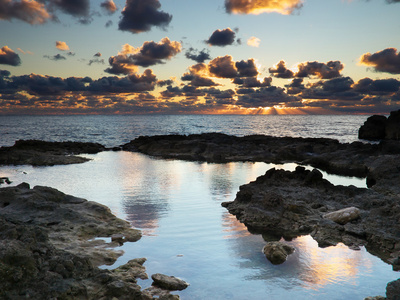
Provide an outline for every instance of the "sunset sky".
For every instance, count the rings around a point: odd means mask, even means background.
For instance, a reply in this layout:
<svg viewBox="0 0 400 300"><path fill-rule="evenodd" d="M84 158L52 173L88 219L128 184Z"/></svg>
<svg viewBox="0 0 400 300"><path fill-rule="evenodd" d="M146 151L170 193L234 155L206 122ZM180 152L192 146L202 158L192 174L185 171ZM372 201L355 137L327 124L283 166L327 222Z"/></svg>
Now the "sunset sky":
<svg viewBox="0 0 400 300"><path fill-rule="evenodd" d="M365 114L386 113L400 108L400 0L205 0L199 1L183 0L0 0L0 114L141 114L152 113L175 114L227 114Z"/></svg>

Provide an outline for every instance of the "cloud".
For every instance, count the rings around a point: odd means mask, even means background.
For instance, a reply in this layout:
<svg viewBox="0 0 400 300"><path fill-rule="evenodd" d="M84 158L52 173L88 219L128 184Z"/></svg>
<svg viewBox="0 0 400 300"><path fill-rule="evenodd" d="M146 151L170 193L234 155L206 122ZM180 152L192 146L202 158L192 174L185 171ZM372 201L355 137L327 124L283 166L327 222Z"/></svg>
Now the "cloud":
<svg viewBox="0 0 400 300"><path fill-rule="evenodd" d="M105 1L100 4L100 5L108 14L112 14L116 12L117 8L117 7L113 1L114 0L105 0Z"/></svg>
<svg viewBox="0 0 400 300"><path fill-rule="evenodd" d="M161 64L166 60L170 59L181 51L181 44L175 41L171 41L167 38L163 38L159 43L153 41L144 43L141 48L135 48L126 43L123 47L123 50L116 56L109 57L109 63L111 67L104 70L109 73L117 75L124 74L126 75L135 72L137 72L138 66L147 67L152 65Z"/></svg>
<svg viewBox="0 0 400 300"><path fill-rule="evenodd" d="M148 31L150 31L152 26L155 26L164 28L169 25L172 19L172 15L159 10L161 6L160 2L157 0L127 0L125 7L122 12L122 16L119 23L119 30L125 31L129 31L132 33L138 33Z"/></svg>
<svg viewBox="0 0 400 300"><path fill-rule="evenodd" d="M233 80L233 83L238 85L242 88L252 88L263 87L267 87L271 85L272 79L271 77L266 77L261 81L259 80L255 77L248 77L240 78L238 77Z"/></svg>
<svg viewBox="0 0 400 300"><path fill-rule="evenodd" d="M105 27L107 28L113 25L113 22L110 20L106 22Z"/></svg>
<svg viewBox="0 0 400 300"><path fill-rule="evenodd" d="M321 79L330 79L342 76L340 73L343 70L344 66L340 61L330 61L326 63L315 62L307 62L298 64L297 67L298 70L295 74L291 69L287 69L285 61L281 60L275 67L269 68L269 72L276 78L301 78L313 76L316 76Z"/></svg>
<svg viewBox="0 0 400 300"><path fill-rule="evenodd" d="M70 50L69 46L65 43L67 42L60 41L56 41L56 48L62 51L65 51Z"/></svg>
<svg viewBox="0 0 400 300"><path fill-rule="evenodd" d="M218 30L220 29L215 30L206 42L207 43L212 46L218 46L223 47L228 45L232 45L235 41L235 38L236 34L232 29L228 28L222 30Z"/></svg>
<svg viewBox="0 0 400 300"><path fill-rule="evenodd" d="M207 65L203 63L199 63L190 67L189 68L189 72L184 74L181 78L182 81L190 81L190 85L193 86L197 87L206 86L214 86L219 85L216 83L211 79L207 77L209 74Z"/></svg>
<svg viewBox="0 0 400 300"><path fill-rule="evenodd" d="M381 95L387 95L391 94L396 93L399 91L400 85L400 81L397 80L393 78L387 79L386 79L373 80L369 78L365 78L360 80L351 87L356 91L364 94Z"/></svg>
<svg viewBox="0 0 400 300"><path fill-rule="evenodd" d="M60 54L57 54L52 56L46 55L42 56L45 58L47 58L54 61L66 60L66 57Z"/></svg>
<svg viewBox="0 0 400 300"><path fill-rule="evenodd" d="M163 63L163 60L167 60L171 58L181 52L181 48L182 48L180 43L175 41L170 41L167 37L162 39L159 43L153 41L144 43L141 48L135 49L135 53L130 56L130 58L135 64L143 67L147 67L149 66Z"/></svg>
<svg viewBox="0 0 400 300"><path fill-rule="evenodd" d="M255 0L253 1L249 0L225 0L225 8L228 13L243 14L257 14L275 12L287 15L292 13L296 10L300 9L303 4L303 0Z"/></svg>
<svg viewBox="0 0 400 300"><path fill-rule="evenodd" d="M95 63L98 64L105 64L105 63L104 59L100 59L96 57L97 58L91 59L90 58L88 65L90 66Z"/></svg>
<svg viewBox="0 0 400 300"><path fill-rule="evenodd" d="M75 17L88 17L89 15L90 4L89 0L52 0L50 1L51 5L54 5L60 9L64 12Z"/></svg>
<svg viewBox="0 0 400 300"><path fill-rule="evenodd" d="M286 68L286 64L285 61L281 60L278 64L271 68L269 68L269 71L274 77L279 78L293 78L294 76L294 72Z"/></svg>
<svg viewBox="0 0 400 300"><path fill-rule="evenodd" d="M45 23L48 19L52 18L51 14L48 12L44 4L40 2L33 0L22 0L18 1L4 0L0 0L0 19L7 20L18 19L33 25L36 24L41 24Z"/></svg>
<svg viewBox="0 0 400 300"><path fill-rule="evenodd" d="M238 76L243 77L253 77L258 75L258 71L256 66L255 63L254 59L248 59L247 61L241 60L243 61L236 62L235 65L237 69L238 73Z"/></svg>
<svg viewBox="0 0 400 300"><path fill-rule="evenodd" d="M330 61L326 63L322 63L314 61L315 62L310 62L302 63L297 66L298 72L293 77L303 77L316 76L322 79L329 79L341 76L340 72L343 70L344 66L340 61Z"/></svg>
<svg viewBox="0 0 400 300"><path fill-rule="evenodd" d="M21 64L21 60L18 54L13 51L12 49L7 46L2 46L4 47L0 48L0 64L4 64L14 66L18 66Z"/></svg>
<svg viewBox="0 0 400 300"><path fill-rule="evenodd" d="M191 47L191 48L188 49L185 54L186 58L196 61L198 63L202 63L207 60L210 60L211 58L208 50L204 49L199 52L199 51Z"/></svg>
<svg viewBox="0 0 400 300"><path fill-rule="evenodd" d="M269 87L261 88L251 93L240 95L236 104L237 105L247 108L270 107L276 105L281 105L288 102L292 103L297 103L296 106L300 105L301 101L300 97L291 96L285 93L283 88L278 87L274 86Z"/></svg>
<svg viewBox="0 0 400 300"><path fill-rule="evenodd" d="M234 61L233 62L232 56L227 55L223 57L218 57L209 62L209 70L211 74L217 77L222 78L234 78L238 76L237 70Z"/></svg>
<svg viewBox="0 0 400 300"><path fill-rule="evenodd" d="M378 72L384 72L394 74L400 74L400 51L398 54L396 48L388 48L381 51L377 52L373 54L369 53L363 54L360 59L360 63L364 65L371 66Z"/></svg>
<svg viewBox="0 0 400 300"><path fill-rule="evenodd" d="M17 50L21 52L23 54L32 54L30 55L34 54L32 52L27 50L27 51L22 50L21 48L17 48Z"/></svg>
<svg viewBox="0 0 400 300"><path fill-rule="evenodd" d="M251 46L252 47L257 47L255 48L259 47L261 40L258 38L253 36L251 37L247 40L247 45Z"/></svg>

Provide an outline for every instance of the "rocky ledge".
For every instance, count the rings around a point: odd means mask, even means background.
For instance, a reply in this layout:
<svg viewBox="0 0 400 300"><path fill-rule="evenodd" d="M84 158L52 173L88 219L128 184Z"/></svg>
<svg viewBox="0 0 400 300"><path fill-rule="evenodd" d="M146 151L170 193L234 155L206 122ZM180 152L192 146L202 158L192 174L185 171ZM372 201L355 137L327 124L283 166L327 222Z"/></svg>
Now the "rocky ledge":
<svg viewBox="0 0 400 300"><path fill-rule="evenodd" d="M35 166L47 166L80 163L88 161L88 159L74 155L86 153L92 154L107 150L103 145L96 143L72 142L51 142L35 140L20 140L10 147L0 147L0 165L20 165L27 164Z"/></svg>
<svg viewBox="0 0 400 300"><path fill-rule="evenodd" d="M131 228L130 224L114 216L107 207L94 202L64 194L52 188L37 186L32 189L28 184L24 183L14 187L0 188L0 299L7 299L162 299L179 299L178 295L171 295L168 290L155 286L142 291L136 279L148 279L144 266L145 258L133 259L126 264L113 270L101 269L97 266L113 263L123 252L117 249L121 243L137 241L141 236L140 231Z"/></svg>

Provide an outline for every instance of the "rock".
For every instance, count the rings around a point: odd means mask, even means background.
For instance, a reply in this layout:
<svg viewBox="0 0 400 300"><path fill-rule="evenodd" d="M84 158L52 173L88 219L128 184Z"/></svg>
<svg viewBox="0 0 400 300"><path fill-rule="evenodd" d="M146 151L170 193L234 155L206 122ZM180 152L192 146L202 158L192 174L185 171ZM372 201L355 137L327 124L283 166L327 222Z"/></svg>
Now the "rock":
<svg viewBox="0 0 400 300"><path fill-rule="evenodd" d="M136 278L147 279L144 266L145 258L134 259L114 270L99 269L99 265L113 263L122 253L114 248L116 243L109 243L93 238L108 236L118 233L128 236L140 236L140 232L131 228L130 224L112 215L108 208L100 204L64 194L54 189L46 187L36 187L32 189L26 182L15 187L0 188L0 299L109 299L118 295L118 300L139 299L152 299L140 287L136 282Z"/></svg>
<svg viewBox="0 0 400 300"><path fill-rule="evenodd" d="M386 299L389 300L400 300L400 279L393 281L388 283L386 289Z"/></svg>
<svg viewBox="0 0 400 300"><path fill-rule="evenodd" d="M94 154L106 150L105 146L95 143L71 142L50 142L35 140L20 140L15 142L14 146L10 147L0 147L0 165L20 165L27 164L37 166L44 166L59 165L81 163L88 161L89 159L74 155L85 153Z"/></svg>
<svg viewBox="0 0 400 300"><path fill-rule="evenodd" d="M275 265L284 263L289 255L293 253L296 249L292 246L281 242L269 242L264 246L262 250L265 255L270 262Z"/></svg>
<svg viewBox="0 0 400 300"><path fill-rule="evenodd" d="M387 119L385 116L379 115L374 115L370 117L364 122L366 123L359 128L358 137L358 138L362 139L371 140L377 140L384 139L385 137L385 131L386 127Z"/></svg>
<svg viewBox="0 0 400 300"><path fill-rule="evenodd" d="M324 215L323 214L323 218L329 219L339 224L343 225L347 224L347 223L357 219L360 217L360 211L358 208L354 207L349 207L347 208L342 209L332 212L328 213Z"/></svg>
<svg viewBox="0 0 400 300"><path fill-rule="evenodd" d="M400 138L400 110L396 111L392 111L389 116L387 120L385 132L385 139L395 140L399 140Z"/></svg>
<svg viewBox="0 0 400 300"><path fill-rule="evenodd" d="M182 290L186 289L189 285L189 284L181 279L177 278L177 277L165 275L158 273L151 275L151 277L153 280L153 285L160 288L173 291L176 290Z"/></svg>
<svg viewBox="0 0 400 300"><path fill-rule="evenodd" d="M386 300L386 297L380 296L373 296L375 297L370 296L372 297L367 297L363 300Z"/></svg>

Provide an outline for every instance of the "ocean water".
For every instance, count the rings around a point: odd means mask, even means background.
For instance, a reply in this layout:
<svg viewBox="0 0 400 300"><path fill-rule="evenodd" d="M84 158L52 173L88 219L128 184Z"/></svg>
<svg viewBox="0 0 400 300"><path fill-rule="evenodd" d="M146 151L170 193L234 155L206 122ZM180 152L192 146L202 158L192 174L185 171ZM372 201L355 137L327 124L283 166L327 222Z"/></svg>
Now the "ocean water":
<svg viewBox="0 0 400 300"><path fill-rule="evenodd" d="M358 139L357 135L359 127L365 122L367 116L339 115L247 115L154 115L147 116L141 115L125 115L111 116L95 115L93 116L0 116L0 146L12 146L17 139L35 139L51 141L74 141L97 142L109 147L117 146L124 144L141 135L188 134L211 132L217 132L240 136L255 134L262 134L274 136L311 137L321 137L337 139L342 142L352 142Z"/></svg>
<svg viewBox="0 0 400 300"><path fill-rule="evenodd" d="M84 155L92 160L83 164L46 167L18 166L0 166L0 176L7 176L13 181L12 186L27 181L31 186L40 185L51 186L63 192L107 205L119 217L127 220L136 228L141 229L144 237L136 243L126 243L121 248L125 253L115 264L103 268L113 268L137 257L147 257L145 265L148 274L162 273L179 277L191 283L187 289L177 293L184 299L320 299L363 299L368 296L385 295L386 283L400 277L390 266L364 250L354 251L341 244L335 247L319 248L311 236L305 236L289 241L296 250L283 265L271 265L260 250L266 244L260 235L250 234L245 226L239 222L221 206L221 202L234 200L240 185L253 181L272 167L294 170L295 164L278 165L240 162L219 164L158 159L141 154L121 151ZM194 133L215 131L239 135L259 133L281 136L333 137L348 142L357 140L357 129L367 118L348 116L310 116L275 116L271 119L266 116L221 116L115 116L80 117L0 117L1 131L0 140L2 145L12 145L15 139L30 138L49 140L83 140L101 143L110 147L122 144L141 134ZM365 186L365 179L334 176L324 173L324 177L335 184ZM139 282L143 288L151 285L151 280L144 280Z"/></svg>

